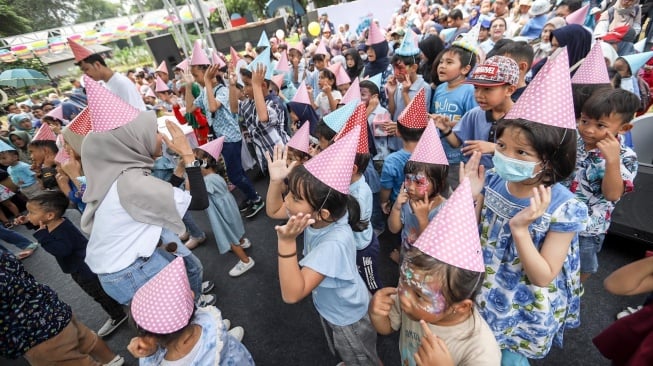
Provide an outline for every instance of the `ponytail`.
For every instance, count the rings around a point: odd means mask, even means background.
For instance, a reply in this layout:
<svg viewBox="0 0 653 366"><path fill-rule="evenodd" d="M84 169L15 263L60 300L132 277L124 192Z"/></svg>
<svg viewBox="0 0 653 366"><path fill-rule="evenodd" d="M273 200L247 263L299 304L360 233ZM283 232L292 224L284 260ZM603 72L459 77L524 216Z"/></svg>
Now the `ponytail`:
<svg viewBox="0 0 653 366"><path fill-rule="evenodd" d="M351 195L347 195L347 203L348 219L348 223L354 232L361 232L367 228L370 222L360 220L360 206L357 200Z"/></svg>

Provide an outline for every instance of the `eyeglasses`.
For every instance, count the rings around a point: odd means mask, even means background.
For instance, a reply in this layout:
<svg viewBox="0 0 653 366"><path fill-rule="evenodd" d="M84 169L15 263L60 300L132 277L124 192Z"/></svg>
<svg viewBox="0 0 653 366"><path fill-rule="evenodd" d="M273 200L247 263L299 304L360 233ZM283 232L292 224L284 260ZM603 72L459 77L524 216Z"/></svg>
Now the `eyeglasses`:
<svg viewBox="0 0 653 366"><path fill-rule="evenodd" d="M425 176L421 174L405 174L405 184L409 184L412 182L422 187L427 186L430 184L429 179Z"/></svg>

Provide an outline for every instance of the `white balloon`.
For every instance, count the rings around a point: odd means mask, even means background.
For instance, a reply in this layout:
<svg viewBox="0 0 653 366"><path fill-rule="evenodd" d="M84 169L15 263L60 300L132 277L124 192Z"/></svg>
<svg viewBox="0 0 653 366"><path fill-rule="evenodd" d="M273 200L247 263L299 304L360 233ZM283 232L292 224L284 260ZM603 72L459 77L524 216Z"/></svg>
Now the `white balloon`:
<svg viewBox="0 0 653 366"><path fill-rule="evenodd" d="M279 29L275 32L276 36L279 40L279 41L283 41L285 36L285 32L283 30Z"/></svg>

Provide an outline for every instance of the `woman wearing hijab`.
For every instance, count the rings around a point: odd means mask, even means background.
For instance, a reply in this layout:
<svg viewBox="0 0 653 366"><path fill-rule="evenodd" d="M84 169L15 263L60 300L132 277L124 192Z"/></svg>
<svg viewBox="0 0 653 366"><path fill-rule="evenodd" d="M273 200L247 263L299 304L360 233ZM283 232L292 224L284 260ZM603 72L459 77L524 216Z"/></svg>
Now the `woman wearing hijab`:
<svg viewBox="0 0 653 366"><path fill-rule="evenodd" d="M347 74L352 81L357 77L361 77L363 73L364 67L364 63L360 55L356 49L350 48L344 53L346 61L346 70Z"/></svg>
<svg viewBox="0 0 653 366"><path fill-rule="evenodd" d="M633 29L638 36L641 30L641 7L639 4L639 0L617 0L615 4L602 13L598 21L594 30L594 34L597 36L601 36L613 30L618 27L626 25Z"/></svg>
<svg viewBox="0 0 653 366"><path fill-rule="evenodd" d="M571 24L552 31L551 34L552 54L558 47L567 47L570 70L570 75L573 76L580 63L590 51L592 42L592 34L583 26L576 24ZM531 68L533 78L546 62L547 62L548 57L541 60Z"/></svg>
<svg viewBox="0 0 653 366"><path fill-rule="evenodd" d="M33 136L35 129L33 125L32 120L29 114L25 113L16 114L12 115L9 119L10 124L14 129L16 131L23 131L27 132L31 136Z"/></svg>
<svg viewBox="0 0 653 366"><path fill-rule="evenodd" d="M422 59L419 66L417 73L423 76L424 80L429 84L433 82L431 72L433 63L438 55L444 48L444 44L438 36L434 35L429 35L419 42L418 46L422 54Z"/></svg>
<svg viewBox="0 0 653 366"><path fill-rule="evenodd" d="M551 31L564 27L566 23L565 19L561 17L554 17L547 22L544 26L540 38L540 42L534 46L534 62L536 63L540 60L550 56L552 50L551 41Z"/></svg>
<svg viewBox="0 0 653 366"><path fill-rule="evenodd" d="M384 40L378 43L366 46L367 59L364 70L363 75L364 78L368 77L372 77L378 74L381 74L381 85L379 85L380 92L379 97L380 102L383 107L387 109L388 102L384 86L386 83L389 76L393 74L393 69L388 55L389 49L388 42Z"/></svg>
<svg viewBox="0 0 653 366"><path fill-rule="evenodd" d="M19 156L19 160L30 165L32 164L32 161L28 146L31 141L32 137L27 131L17 130L10 133L9 137L11 144L15 147L17 152Z"/></svg>
<svg viewBox="0 0 653 366"><path fill-rule="evenodd" d="M315 134L315 130L319 117L316 112L314 108L310 105L297 102L291 101L287 103L292 123L291 128L293 132L299 129L304 123L308 121L309 125L309 132L312 136L316 136Z"/></svg>

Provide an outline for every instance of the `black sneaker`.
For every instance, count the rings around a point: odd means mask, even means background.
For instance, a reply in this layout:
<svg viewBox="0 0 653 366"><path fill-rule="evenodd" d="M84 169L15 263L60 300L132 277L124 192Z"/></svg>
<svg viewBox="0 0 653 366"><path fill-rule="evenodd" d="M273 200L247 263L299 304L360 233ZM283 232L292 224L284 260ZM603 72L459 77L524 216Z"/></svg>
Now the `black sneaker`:
<svg viewBox="0 0 653 366"><path fill-rule="evenodd" d="M247 218L251 218L257 215L260 210L264 208L265 204L265 201L261 198L254 202L253 201L248 211L245 212L244 215Z"/></svg>
<svg viewBox="0 0 653 366"><path fill-rule="evenodd" d="M243 213L247 211L251 208L252 204L252 201L246 199L241 202L238 207L239 207L240 212Z"/></svg>

